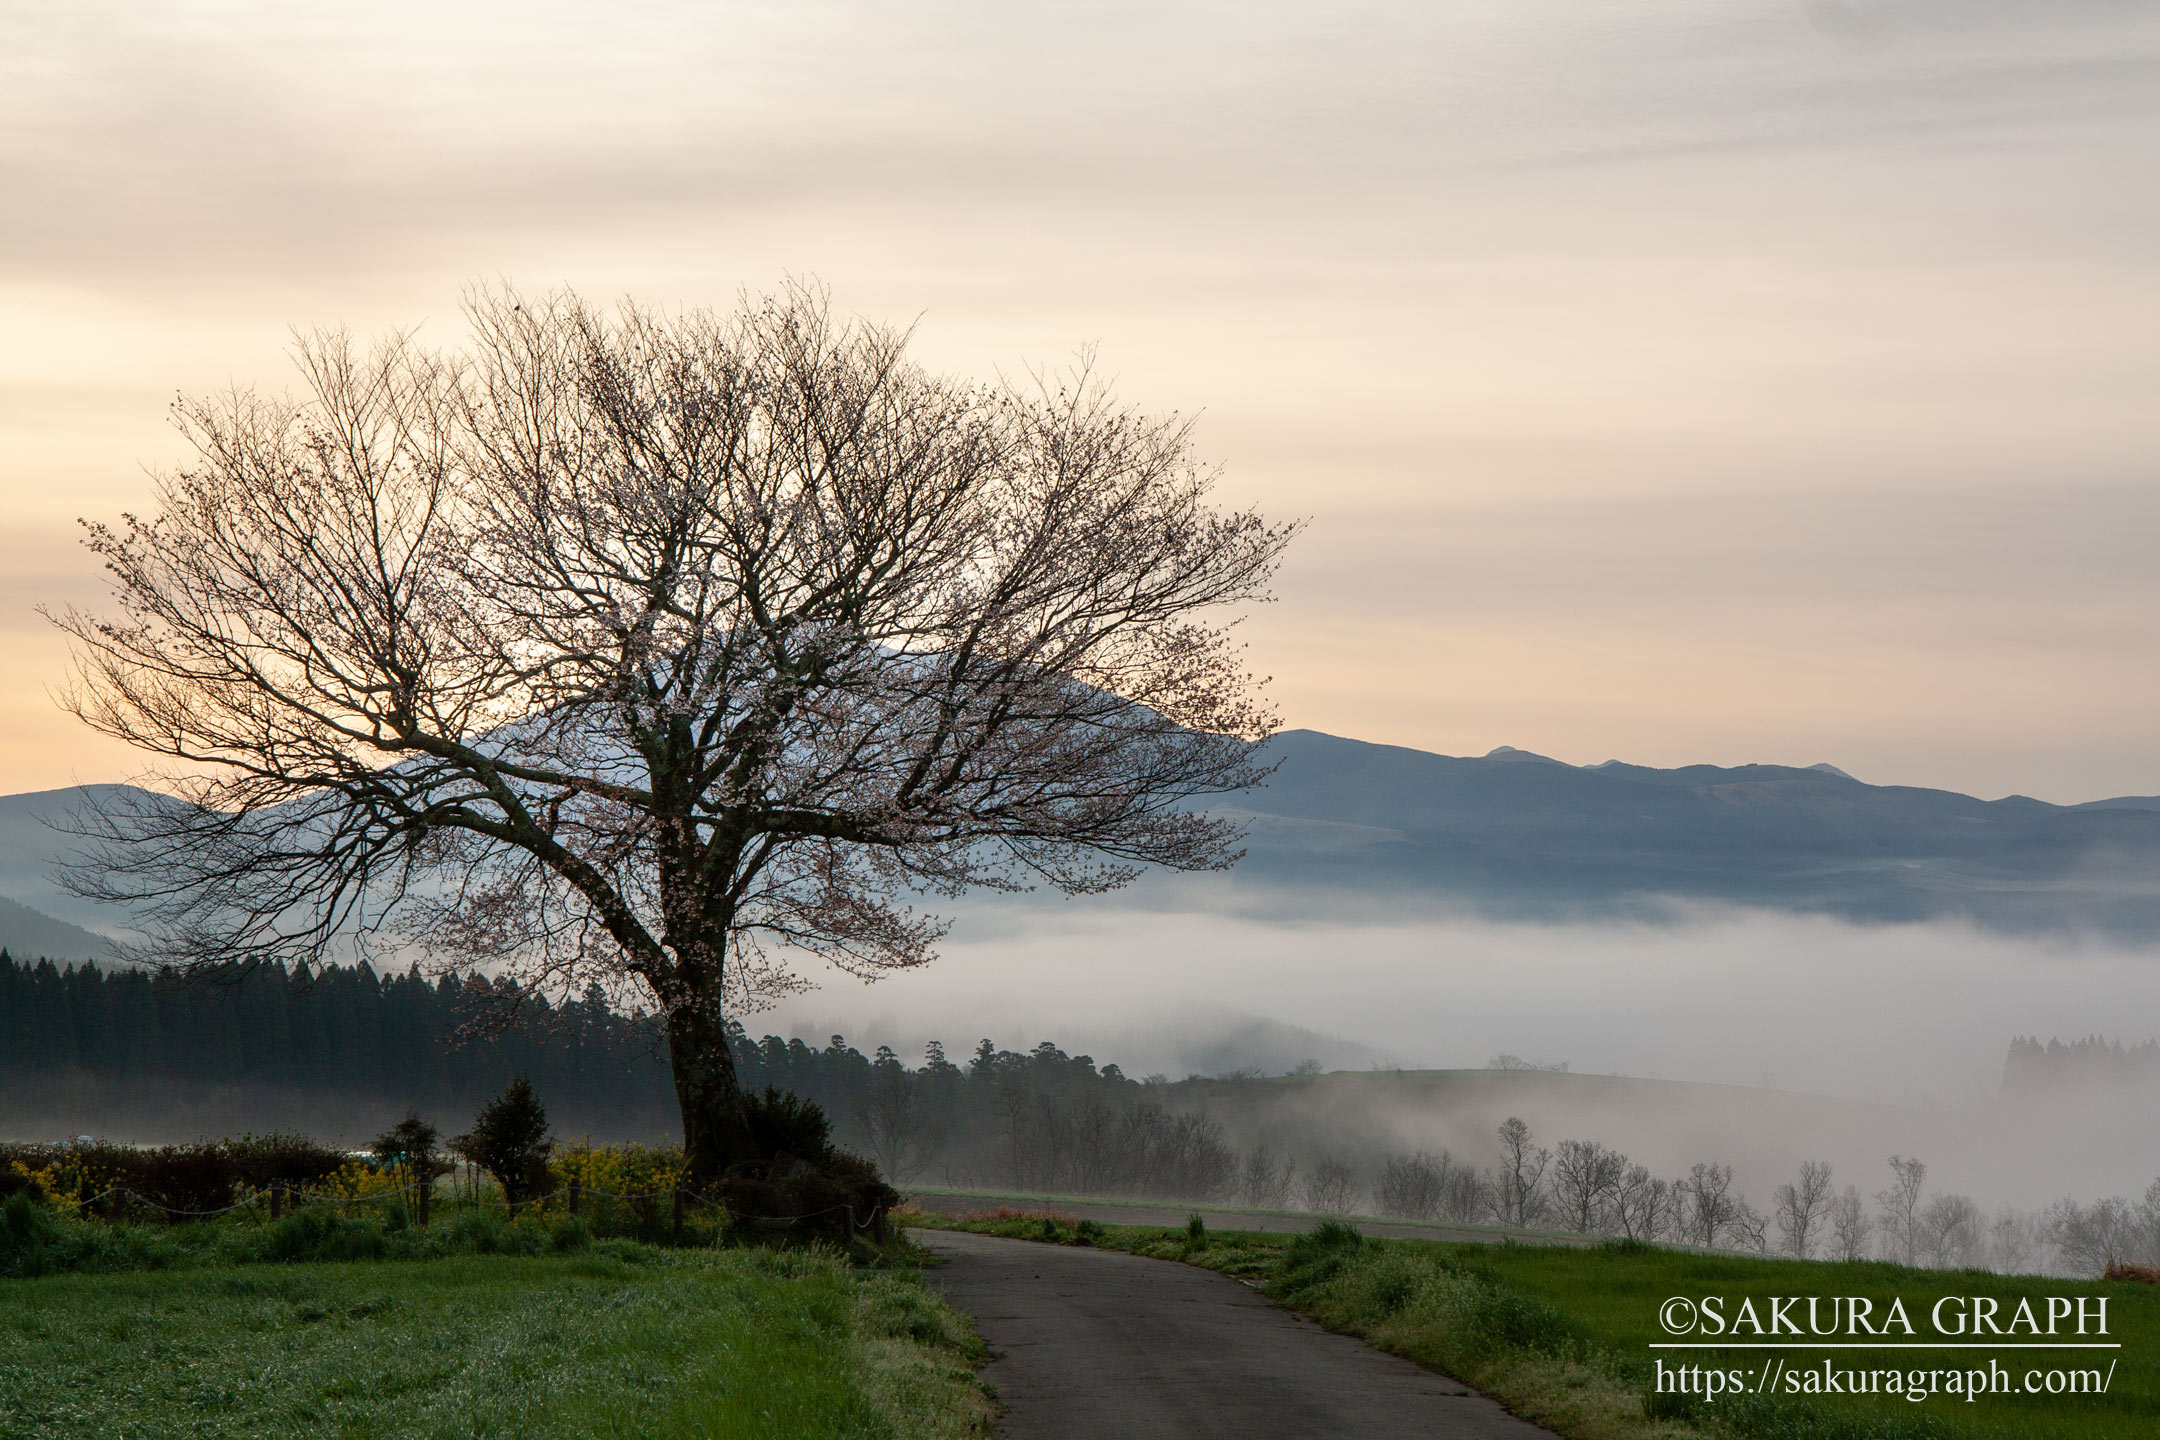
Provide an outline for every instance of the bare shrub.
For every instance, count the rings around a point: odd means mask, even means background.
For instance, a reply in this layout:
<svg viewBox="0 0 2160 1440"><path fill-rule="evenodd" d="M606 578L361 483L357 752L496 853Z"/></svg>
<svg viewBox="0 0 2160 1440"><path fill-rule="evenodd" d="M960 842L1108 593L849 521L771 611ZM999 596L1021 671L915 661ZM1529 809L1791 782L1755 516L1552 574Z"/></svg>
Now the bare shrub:
<svg viewBox="0 0 2160 1440"><path fill-rule="evenodd" d="M2038 1216L2006 1207L1998 1211L1988 1226L1986 1241L1988 1267L2002 1274L2030 1273L2042 1253L2045 1236Z"/></svg>
<svg viewBox="0 0 2160 1440"><path fill-rule="evenodd" d="M1848 1185L1842 1193L1830 1202L1828 1212L1834 1258L1847 1262L1860 1260L1866 1256L1875 1226L1856 1186Z"/></svg>
<svg viewBox="0 0 2160 1440"><path fill-rule="evenodd" d="M1444 1177L1438 1213L1446 1219L1464 1223L1475 1223L1488 1217L1492 1203L1493 1187L1487 1179L1471 1166L1457 1164L1448 1169Z"/></svg>
<svg viewBox="0 0 2160 1440"><path fill-rule="evenodd" d="M1172 1112L1155 1100L1145 1098L1134 1103L1124 1114L1120 1135L1132 1193L1184 1200L1215 1200L1229 1191L1239 1169L1236 1157L1223 1140L1221 1124L1202 1112Z"/></svg>
<svg viewBox="0 0 2160 1440"><path fill-rule="evenodd" d="M1922 1209L1917 1217L1921 1240L1921 1252L1927 1264L1937 1268L1962 1268L1979 1264L1984 1254L1984 1220L1979 1206L1969 1197L1955 1194L1934 1196Z"/></svg>
<svg viewBox="0 0 2160 1440"><path fill-rule="evenodd" d="M1734 1213L1725 1248L1769 1254L1768 1234L1771 1222L1769 1217L1755 1210L1745 1198L1738 1198L1734 1203Z"/></svg>
<svg viewBox="0 0 2160 1440"><path fill-rule="evenodd" d="M1743 1227L1750 1214L1741 1200L1731 1194L1732 1172L1731 1167L1697 1162L1687 1176L1674 1184L1679 1196L1681 1231L1686 1240L1707 1248L1718 1248L1721 1241L1730 1242L1735 1232Z"/></svg>
<svg viewBox="0 0 2160 1440"><path fill-rule="evenodd" d="M1595 1141L1565 1140L1559 1143L1552 1165L1552 1199L1560 1226L1581 1233L1603 1233L1608 1227L1608 1219L1616 1191L1629 1166L1625 1156Z"/></svg>
<svg viewBox="0 0 2160 1440"><path fill-rule="evenodd" d="M1279 1209L1287 1207L1292 1192L1297 1167L1294 1159L1286 1156L1278 1161L1268 1146L1262 1143L1249 1151L1244 1159L1241 1180L1241 1192L1246 1204L1260 1208Z"/></svg>
<svg viewBox="0 0 2160 1440"><path fill-rule="evenodd" d="M1087 1093L1076 1103L1066 1132L1069 1184L1082 1193L1107 1193L1115 1190L1121 1178L1117 1110L1099 1094Z"/></svg>
<svg viewBox="0 0 2160 1440"><path fill-rule="evenodd" d="M1494 1209L1501 1224L1527 1228L1541 1214L1544 1198L1542 1184L1544 1173L1551 1160L1551 1152L1535 1146L1529 1126L1520 1118L1511 1116L1496 1129L1503 1155L1495 1179Z"/></svg>
<svg viewBox="0 0 2160 1440"><path fill-rule="evenodd" d="M1785 1252L1797 1258L1808 1258L1832 1200L1832 1167L1825 1161L1804 1161L1800 1166L1797 1179L1780 1185L1774 1195L1774 1212Z"/></svg>
<svg viewBox="0 0 2160 1440"><path fill-rule="evenodd" d="M1431 1220L1439 1214L1454 1167L1451 1158L1444 1152L1438 1157L1419 1151L1411 1155L1391 1155L1386 1158L1375 1196L1379 1211L1384 1215L1413 1220Z"/></svg>
<svg viewBox="0 0 2160 1440"><path fill-rule="evenodd" d="M1332 1155L1326 1155L1314 1164L1301 1189L1305 1208L1316 1213L1334 1215L1346 1214L1354 1210L1361 1191L1355 1172L1348 1163Z"/></svg>
<svg viewBox="0 0 2160 1440"><path fill-rule="evenodd" d="M939 1139L939 1121L926 1100L918 1072L908 1072L889 1048L880 1046L869 1082L855 1109L873 1159L887 1176L898 1182L912 1176L930 1157Z"/></svg>
<svg viewBox="0 0 2160 1440"><path fill-rule="evenodd" d="M1654 1241L1672 1233L1676 1226L1676 1195L1672 1184L1653 1175L1644 1165L1630 1165L1623 1174L1614 1191L1613 1213L1623 1235L1641 1241Z"/></svg>
<svg viewBox="0 0 2160 1440"><path fill-rule="evenodd" d="M2108 1197L2087 1206L2065 1198L2049 1208L2044 1222L2048 1238L2056 1248L2061 1268L2072 1275L2098 1276L2116 1264L2131 1263L2139 1248L2140 1228L2134 1208L2121 1197Z"/></svg>
<svg viewBox="0 0 2160 1440"><path fill-rule="evenodd" d="M1882 1236L1888 1257L1910 1266L1918 1264L1922 1249L1922 1229L1920 1221L1920 1198L1924 1185L1927 1167L1921 1160L1892 1155L1889 1160L1893 1173L1892 1183L1876 1195Z"/></svg>

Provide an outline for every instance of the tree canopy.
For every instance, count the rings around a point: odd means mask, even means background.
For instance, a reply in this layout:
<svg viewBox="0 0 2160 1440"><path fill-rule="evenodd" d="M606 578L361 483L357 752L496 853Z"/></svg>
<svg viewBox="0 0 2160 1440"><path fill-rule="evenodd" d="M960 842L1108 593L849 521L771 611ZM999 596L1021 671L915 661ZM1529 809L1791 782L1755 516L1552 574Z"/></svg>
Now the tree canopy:
<svg viewBox="0 0 2160 1440"><path fill-rule="evenodd" d="M57 612L79 661L68 703L86 722L165 761L165 799L88 817L96 848L73 883L135 909L158 960L196 967L320 956L339 935L387 930L454 961L507 964L535 984L628 986L665 1016L692 1165L709 1173L749 1147L723 1020L801 985L805 954L865 977L925 962L944 928L914 897L1041 884L1080 894L1121 884L1146 864L1203 870L1235 859L1237 829L1193 802L1246 787L1264 774L1250 747L1274 725L1228 631L1239 606L1260 599L1293 528L1209 503L1215 473L1192 458L1188 423L1122 408L1089 372L985 386L932 375L906 358L906 333L833 316L822 292L801 286L720 315L479 292L468 303L472 342L455 353L318 332L299 344L300 398L241 393L176 406L196 459L158 481L159 514L88 532L115 579L117 615Z"/></svg>

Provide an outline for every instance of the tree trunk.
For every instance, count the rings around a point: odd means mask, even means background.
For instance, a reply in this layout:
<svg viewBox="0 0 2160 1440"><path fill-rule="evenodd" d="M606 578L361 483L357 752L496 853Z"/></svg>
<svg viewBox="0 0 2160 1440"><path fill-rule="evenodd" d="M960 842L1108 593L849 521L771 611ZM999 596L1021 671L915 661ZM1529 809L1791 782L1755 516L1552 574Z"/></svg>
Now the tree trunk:
<svg viewBox="0 0 2160 1440"><path fill-rule="evenodd" d="M690 1184L703 1188L723 1177L731 1166L758 1157L748 1126L746 1099L739 1083L717 997L701 998L677 1006L667 1017L670 1060L683 1126L683 1143Z"/></svg>

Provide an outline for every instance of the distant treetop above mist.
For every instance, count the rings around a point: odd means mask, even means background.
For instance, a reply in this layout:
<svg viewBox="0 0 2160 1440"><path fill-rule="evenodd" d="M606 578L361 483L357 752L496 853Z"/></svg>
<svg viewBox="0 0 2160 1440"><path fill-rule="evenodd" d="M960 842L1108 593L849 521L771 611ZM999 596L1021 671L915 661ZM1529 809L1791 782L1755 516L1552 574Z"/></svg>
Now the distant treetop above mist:
<svg viewBox="0 0 2160 1440"><path fill-rule="evenodd" d="M2004 1068L2002 1090L2005 1095L2049 1095L2071 1090L2149 1087L2160 1082L2160 1039L2129 1045L2094 1035L2067 1043L2052 1037L2043 1045L2036 1037L2020 1036L2011 1041Z"/></svg>

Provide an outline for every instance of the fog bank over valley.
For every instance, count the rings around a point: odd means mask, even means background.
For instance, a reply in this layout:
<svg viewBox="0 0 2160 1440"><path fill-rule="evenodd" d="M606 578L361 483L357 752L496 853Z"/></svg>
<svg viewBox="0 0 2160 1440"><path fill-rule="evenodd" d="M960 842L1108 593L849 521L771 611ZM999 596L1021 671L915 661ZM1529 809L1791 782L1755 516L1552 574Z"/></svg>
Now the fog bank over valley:
<svg viewBox="0 0 2160 1440"><path fill-rule="evenodd" d="M1057 920L957 925L936 965L869 987L838 977L751 1024L785 1031L848 1022L850 1038L874 1044L940 1038L953 1047L988 1033L1008 1045L1047 1037L1137 1072L1193 1065L1229 1024L1208 1011L1266 1016L1368 1047L1375 1062L1407 1068L1477 1067L1497 1052L1568 1063L1574 1071L1752 1085L1903 1104L1953 1105L1996 1089L2011 1036L2119 1034L2137 1017L2160 1015L2160 952L2097 940L2032 941L1950 924L1875 926L1754 911L1695 908L1662 923L1516 925L1470 918L1403 923L1285 925L1224 915L1136 913L1072 902ZM1159 1021L1135 1024L1136 1013L1186 1019L1191 1030Z"/></svg>
<svg viewBox="0 0 2160 1440"><path fill-rule="evenodd" d="M1744 1189L1763 1194L1803 1158L1831 1159L1844 1179L1875 1187L1889 1153L1921 1154L1945 1186L1994 1202L2036 1205L2065 1194L2138 1193L2151 1181L2160 1132L2149 1094L2107 1089L2050 1099L2000 1095L2007 1046L2014 1035L2147 1039L2160 1009L2160 953L2098 939L2034 941L1955 924L1875 925L1736 909L1676 909L1664 922L1522 924L1476 919L1293 925L1213 914L1135 913L1078 901L1048 920L1039 906L961 921L934 967L869 987L841 978L749 1022L752 1033L843 1035L866 1051L886 1043L912 1062L931 1038L961 1056L983 1035L1018 1050L1045 1040L1136 1074L1220 1074L1249 1064L1279 1075L1302 1044L1324 1068L1366 1073L1360 1086L1326 1089L1327 1125L1376 1147L1446 1149L1485 1164L1497 1122L1520 1112L1544 1140L1598 1138L1667 1173L1703 1159L1735 1165ZM1386 1070L1477 1069L1502 1053L1569 1067L1569 1075L1494 1076L1499 1088L1440 1096ZM1612 1074L1664 1084L1601 1085Z"/></svg>

